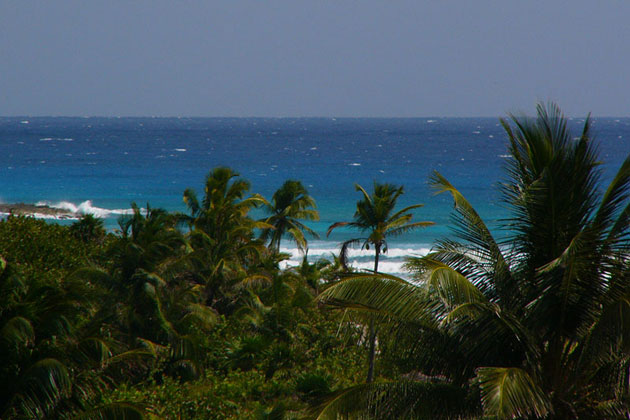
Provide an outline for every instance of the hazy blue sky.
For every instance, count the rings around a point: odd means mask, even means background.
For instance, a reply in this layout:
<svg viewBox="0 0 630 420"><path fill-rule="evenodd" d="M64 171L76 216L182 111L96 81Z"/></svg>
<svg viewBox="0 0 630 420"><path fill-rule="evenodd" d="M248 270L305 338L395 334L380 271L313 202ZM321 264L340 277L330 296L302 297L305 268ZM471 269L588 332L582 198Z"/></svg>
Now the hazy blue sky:
<svg viewBox="0 0 630 420"><path fill-rule="evenodd" d="M630 0L517 1L453 0L229 0L179 1L141 0L110 1L82 0L0 0L0 115L293 116L497 116L509 111L532 111L537 100L556 100L569 115L582 115L591 110L595 116L630 116Z"/></svg>

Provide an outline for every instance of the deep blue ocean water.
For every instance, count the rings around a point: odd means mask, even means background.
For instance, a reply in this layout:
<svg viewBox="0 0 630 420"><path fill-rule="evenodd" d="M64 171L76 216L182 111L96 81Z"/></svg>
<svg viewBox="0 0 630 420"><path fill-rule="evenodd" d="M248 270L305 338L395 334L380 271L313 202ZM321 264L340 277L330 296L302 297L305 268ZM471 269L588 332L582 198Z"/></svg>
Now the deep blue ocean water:
<svg viewBox="0 0 630 420"><path fill-rule="evenodd" d="M369 190L374 181L404 185L406 192L399 205L425 203L413 219L434 221L437 225L391 241L389 256L383 263L383 270L398 273L403 256L424 253L437 238L448 235L452 202L448 195L434 196L427 184L432 170L438 170L466 196L491 226L507 215L495 186L503 177L502 169L507 158L507 138L497 118L343 119L321 118L67 118L24 117L20 118L0 118L0 202L46 203L80 208L106 218L107 226L114 229L117 217L134 201L141 205L184 211L182 192L190 186L202 196L204 179L213 166L231 166L252 183L252 190L268 198L288 178L301 180L318 203L322 221L311 225L323 238L319 241L311 241L310 256L329 255L341 241L357 233L341 229L325 239L325 231L330 224L351 219L360 194L353 189L356 182ZM630 151L630 119L597 118L592 122L603 165L604 181L609 180ZM356 255L358 267L370 267L369 254ZM575 135L579 134L584 120L574 118L570 124ZM289 241L283 244L298 257Z"/></svg>

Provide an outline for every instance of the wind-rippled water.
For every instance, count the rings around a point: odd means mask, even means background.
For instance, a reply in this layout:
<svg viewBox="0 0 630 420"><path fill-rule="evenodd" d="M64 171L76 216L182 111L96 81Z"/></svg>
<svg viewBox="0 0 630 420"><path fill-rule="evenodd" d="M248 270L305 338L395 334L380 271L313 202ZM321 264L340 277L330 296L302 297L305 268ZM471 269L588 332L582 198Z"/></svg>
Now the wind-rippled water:
<svg viewBox="0 0 630 420"><path fill-rule="evenodd" d="M461 191L492 226L507 213L500 202L496 186L503 176L502 168L507 158L507 138L497 118L344 119L324 118L287 119L277 118L0 118L0 202L46 203L105 217L109 228L115 227L117 217L129 208L130 202L184 212L182 194L185 188L194 187L201 196L205 175L216 166L231 166L252 183L252 190L268 198L288 178L301 180L318 203L321 221L311 225L323 238L311 242L309 256L314 258L336 252L341 241L358 234L344 229L336 230L330 238L325 237L326 228L334 222L351 220L359 194L354 189L354 183L359 183L369 191L374 181L404 185L406 192L399 205L422 203L426 206L417 211L413 221L430 220L438 225L390 240L388 256L383 259L380 267L386 272L399 272L404 256L425 253L436 239L447 235L452 202L447 195L434 196L427 183L432 170L437 170ZM594 120L593 127L604 164L604 180L608 182L630 151L630 119L599 118ZM371 252L356 252L352 255L357 267L371 268ZM290 242L284 240L282 248L294 254L293 262L299 261L299 256ZM569 123L577 136L584 120L574 119Z"/></svg>

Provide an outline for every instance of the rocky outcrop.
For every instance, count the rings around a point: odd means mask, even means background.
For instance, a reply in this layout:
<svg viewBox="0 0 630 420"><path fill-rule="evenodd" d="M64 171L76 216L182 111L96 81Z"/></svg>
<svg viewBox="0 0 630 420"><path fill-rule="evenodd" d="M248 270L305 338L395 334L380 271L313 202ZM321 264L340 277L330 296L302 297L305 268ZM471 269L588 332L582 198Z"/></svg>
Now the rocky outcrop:
<svg viewBox="0 0 630 420"><path fill-rule="evenodd" d="M14 203L8 204L0 203L0 213L17 215L34 216L48 218L63 219L67 219L80 217L80 215L69 211L65 209L59 209L44 205L40 205L21 203Z"/></svg>

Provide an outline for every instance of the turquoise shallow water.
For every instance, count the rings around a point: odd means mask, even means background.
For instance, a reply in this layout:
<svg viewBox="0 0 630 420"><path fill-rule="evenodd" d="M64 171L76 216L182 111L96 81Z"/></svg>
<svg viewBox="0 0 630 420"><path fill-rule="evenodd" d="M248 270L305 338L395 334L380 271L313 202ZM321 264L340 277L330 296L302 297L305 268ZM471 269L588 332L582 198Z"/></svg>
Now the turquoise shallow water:
<svg viewBox="0 0 630 420"><path fill-rule="evenodd" d="M425 203L414 219L435 221L436 226L393 240L383 266L386 271L397 272L404 255L425 253L436 238L447 235L452 204L449 196L434 196L426 184L432 170L439 170L473 203L481 215L493 226L506 213L500 202L496 187L502 176L502 168L507 158L506 137L497 118L342 119L326 118L290 119L160 118L0 118L0 202L40 202L77 208L105 217L109 227L115 227L117 218L134 201L143 206L147 203L171 210L185 210L181 198L185 188L192 187L201 192L205 176L211 168L221 165L231 166L251 182L253 191L268 197L288 178L300 179L317 201L322 220L312 226L324 239L312 242L309 256L327 255L337 249L337 244L355 233L340 228L330 239L323 235L330 223L351 219L359 195L352 186L357 182L369 189L374 180L404 185L407 190L400 204ZM610 179L630 150L630 119L598 118L593 125L603 161L604 179ZM357 254L354 261L358 266L369 268L369 254ZM571 120L573 132L578 134L583 120ZM284 242L288 251L295 252L290 243Z"/></svg>

